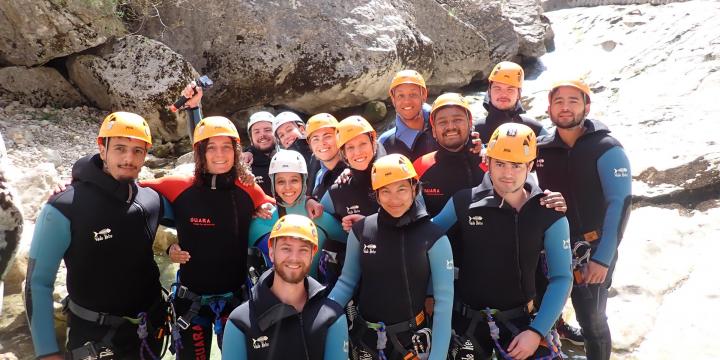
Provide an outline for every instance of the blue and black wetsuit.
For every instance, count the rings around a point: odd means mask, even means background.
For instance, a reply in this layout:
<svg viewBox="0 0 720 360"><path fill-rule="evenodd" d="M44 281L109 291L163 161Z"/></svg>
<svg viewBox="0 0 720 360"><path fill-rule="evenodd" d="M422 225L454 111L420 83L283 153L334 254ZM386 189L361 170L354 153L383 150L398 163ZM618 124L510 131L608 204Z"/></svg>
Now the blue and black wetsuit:
<svg viewBox="0 0 720 360"><path fill-rule="evenodd" d="M350 168L351 174L351 178L347 183L337 184L333 184L328 190L321 200L324 210L332 215L341 221L346 215L357 214L367 216L378 212L378 206L375 193L372 189L370 176L372 168L372 164L378 156L376 156L368 166L366 170L358 170Z"/></svg>
<svg viewBox="0 0 720 360"><path fill-rule="evenodd" d="M158 268L154 260L152 246L156 231L163 214L163 200L155 191L137 186L134 182L119 182L103 171L103 164L98 154L79 159L72 168L73 182L66 190L51 197L38 216L30 251L25 292L25 303L36 356L40 357L63 352L57 345L53 320L53 288L60 262L64 260L67 270L67 288L70 300L74 305L68 313L68 350L80 348L87 342L96 342L100 346L111 346L116 358L139 357L141 344L137 334L137 326L127 322L114 329L109 325L85 320L71 311L78 306L96 313L106 313L114 316L136 318L140 312L148 312L152 326L157 328L163 324L165 315ZM160 346L151 330L147 341L155 355L159 354ZM112 331L116 333L109 339L104 338Z"/></svg>
<svg viewBox="0 0 720 360"><path fill-rule="evenodd" d="M342 228L339 221L327 212L323 212L320 216L313 220L318 230L318 251L313 260L309 275L323 283L333 285L339 275L339 266L341 262L338 256L344 256L345 243L348 235ZM269 261L267 236L278 219L286 214L296 214L308 216L304 199L293 206L285 207L280 206L275 208L270 219L254 218L250 224L248 240L250 246L259 247L263 252L267 260ZM321 266L320 262L322 257L326 257Z"/></svg>
<svg viewBox="0 0 720 360"><path fill-rule="evenodd" d="M490 91L488 91L483 102L483 106L488 112L486 118L480 119L473 129L479 133L483 144L487 144L494 131L502 124L514 122L523 124L528 126L535 132L536 136L547 134L541 123L526 116L522 116L525 112L519 99L512 110L501 110L492 105L490 98Z"/></svg>
<svg viewBox="0 0 720 360"><path fill-rule="evenodd" d="M327 191L332 185L341 173L347 168L347 164L342 161L338 161L336 165L333 169L329 169L320 161L313 156L308 166L307 194L321 200Z"/></svg>
<svg viewBox="0 0 720 360"><path fill-rule="evenodd" d="M422 111L425 124L424 128L421 130L412 129L406 126L399 115L396 115L395 126L381 134L377 141L384 146L387 154L392 154L396 153L404 155L412 161L426 154L438 149L438 145L432 134L429 118L431 106L425 103L422 106Z"/></svg>
<svg viewBox="0 0 720 360"><path fill-rule="evenodd" d="M228 314L246 298L243 288L247 277L248 231L251 218L256 208L266 202L272 202L257 184L250 186L240 183L235 174L229 172L220 175L206 174L199 181L192 176L171 176L145 181L140 184L156 190L166 197L171 203L178 235L179 246L190 253L191 259L179 267L178 282L183 287L176 287L174 293L174 309L178 317L182 318L188 326L180 332L181 340L180 359L195 359L197 355L209 357L213 330L213 319L215 332L222 335L222 326ZM217 343L223 344L220 336ZM196 301L200 308L194 308Z"/></svg>
<svg viewBox="0 0 720 360"><path fill-rule="evenodd" d="M505 320L497 322L500 330L499 345L506 349L513 337L523 330L530 329L545 339L559 316L569 294L572 282L568 223L563 214L539 204L539 199L545 195L530 180L523 186L529 197L519 211L505 203L501 197L494 192L489 173L478 187L461 191L454 195L433 221L446 231L456 223L460 230L460 235L454 248L459 251L455 258L459 273L455 288L456 292L453 325L455 332L471 340L475 357L484 358L491 356L494 347L487 321L481 311L487 308L502 312L497 317ZM539 310L532 319L527 305L535 296L535 273L542 250L546 252L550 282ZM546 355L549 349L541 347L535 355Z"/></svg>
<svg viewBox="0 0 720 360"><path fill-rule="evenodd" d="M386 326L387 348L383 350L388 359L400 359L413 349L412 335L423 332L428 326L424 310L424 306L428 285L432 285L435 302L433 314L430 360L446 359L450 340L450 328L453 291L453 266L452 253L448 239L436 225L432 224L422 204L416 200L411 208L399 218L392 217L381 208L377 214L373 214L354 224L347 241L347 255L342 274L329 298L345 306L358 288L357 297L358 315L352 320L353 328L351 336L354 358L369 356L373 359L378 359L379 350L376 345L378 337L377 324L381 322Z"/></svg>
<svg viewBox="0 0 720 360"><path fill-rule="evenodd" d="M570 232L573 245L584 240L589 242L591 250L590 260L608 268L608 272L605 283L575 287L572 294L572 299L578 321L582 327L588 359L609 359L611 348L611 339L605 311L608 291L618 253L617 249L623 235L630 211L631 199L631 173L629 161L621 144L609 134L609 129L597 120L586 119L583 124L584 132L577 140L573 147L569 147L555 131L538 139L538 147L537 172L540 183L562 193L566 200L568 209L566 214L570 225Z"/></svg>
<svg viewBox="0 0 720 360"><path fill-rule="evenodd" d="M244 303L232 312L225 327L226 344L223 351L222 359L243 360L335 360L348 358L348 337L347 322L341 306L326 298L327 292L323 286L309 276L305 280L308 299L300 313L291 305L282 303L271 291L275 274L272 268L262 275L257 286L253 287L250 300Z"/></svg>
<svg viewBox="0 0 720 360"><path fill-rule="evenodd" d="M251 153L253 157L253 161L251 165L251 169L257 183L266 194L271 194L271 182L268 173L271 159L274 149L267 152L261 151L253 146L249 146L244 150Z"/></svg>

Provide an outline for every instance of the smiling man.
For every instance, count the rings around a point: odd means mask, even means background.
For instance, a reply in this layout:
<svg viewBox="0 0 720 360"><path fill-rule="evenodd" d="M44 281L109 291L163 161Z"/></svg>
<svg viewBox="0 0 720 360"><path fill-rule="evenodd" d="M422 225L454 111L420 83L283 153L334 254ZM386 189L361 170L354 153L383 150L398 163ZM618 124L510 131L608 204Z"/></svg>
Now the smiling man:
<svg viewBox="0 0 720 360"><path fill-rule="evenodd" d="M348 166L342 160L339 149L337 145L336 130L338 125L337 119L329 113L321 113L313 116L308 120L306 128L307 134L307 141L313 153L313 156L309 164L308 193L316 198L321 199L329 187L333 184L335 180Z"/></svg>
<svg viewBox="0 0 720 360"><path fill-rule="evenodd" d="M249 119L247 126L248 135L250 139L250 145L246 149L252 156L252 162L251 166L252 172L255 176L255 181L263 190L267 194L271 194L270 183L268 176L268 172L270 160L275 152L276 147L275 138L272 131L275 118L272 114L266 111L261 111L252 114Z"/></svg>
<svg viewBox="0 0 720 360"><path fill-rule="evenodd" d="M155 335L165 330L165 303L162 297L158 268L153 257L152 244L165 205L156 191L138 186L135 181L144 163L146 154L152 143L148 124L140 115L126 112L115 112L105 118L97 138L99 153L77 160L72 169L73 183L63 191L51 197L38 217L30 251L25 292L26 309L36 356L42 359L79 359L101 353L115 359L159 356L162 343ZM61 260L66 263L68 296L66 300L68 323L67 354L58 346L55 333L52 296L54 283ZM139 339L139 322L147 324L145 336Z"/></svg>
<svg viewBox="0 0 720 360"><path fill-rule="evenodd" d="M250 300L233 311L228 319L224 333L225 345L221 358L234 360L257 359L267 360L320 359L336 360L348 358L348 332L346 319L341 306L326 298L326 288L308 275L314 254L318 251L318 238L317 229L313 221L302 215L288 214L278 220L269 235L269 255L275 266L262 275L257 285L253 287Z"/></svg>

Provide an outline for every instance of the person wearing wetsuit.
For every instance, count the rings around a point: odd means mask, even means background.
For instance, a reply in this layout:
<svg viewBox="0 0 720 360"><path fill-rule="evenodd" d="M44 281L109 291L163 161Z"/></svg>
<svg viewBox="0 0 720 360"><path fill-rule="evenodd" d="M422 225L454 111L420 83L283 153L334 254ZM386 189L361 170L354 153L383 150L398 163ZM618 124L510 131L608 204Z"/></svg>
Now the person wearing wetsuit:
<svg viewBox="0 0 720 360"><path fill-rule="evenodd" d="M84 157L75 163L72 170L73 182L62 191L51 197L38 216L30 249L25 290L25 304L36 357L43 359L95 359L101 352L106 359L136 359L143 356L160 357L163 336L156 337L165 330L166 306L152 249L156 230L167 209L159 195L155 191L137 186L135 182L152 142L148 124L140 115L124 112L114 112L104 119L97 140L100 154ZM68 297L64 300L68 321L66 353L57 344L53 316L53 287L61 259L66 264Z"/></svg>
<svg viewBox="0 0 720 360"><path fill-rule="evenodd" d="M583 81L571 79L559 81L554 84L549 94L548 114L556 127L550 134L539 139L539 151L537 173L540 182L562 192L567 200L567 212L573 249L576 282L571 296L577 319L584 335L586 355L589 360L609 359L612 348L606 313L607 298L618 253L618 246L622 238L630 212L632 179L629 160L620 142L609 134L610 130L600 121L585 118L590 110L591 91Z"/></svg>
<svg viewBox="0 0 720 360"><path fill-rule="evenodd" d="M270 257L276 266L262 275L257 285L253 287L250 299L232 312L225 329L226 344L221 358L236 360L322 360L348 359L348 337L347 322L341 306L326 298L327 290L313 278L308 276L314 255L318 250L318 230L310 219L301 215L289 214L282 217L275 223L269 238Z"/></svg>
<svg viewBox="0 0 720 360"><path fill-rule="evenodd" d="M269 172L273 196L276 200L277 205L269 219L256 218L251 221L248 238L250 246L259 247L269 260L269 249L266 235L270 233L277 220L286 214L295 214L308 216L308 212L305 207L306 199L305 195L306 180L308 176L305 160L300 153L292 150L278 150L271 160ZM310 270L309 275L324 284L332 286L339 275L338 261L337 257L340 252L344 253L345 243L347 235L343 230L338 220L328 213L324 212L313 221L318 231L318 246L320 250L313 260Z"/></svg>
<svg viewBox="0 0 720 360"><path fill-rule="evenodd" d="M402 70L395 75L391 83L389 94L396 111L396 116L393 127L380 135L378 142L383 145L388 154L393 153L403 154L413 161L421 156L437 149L437 141L433 138L431 127L429 123L430 105L426 104L428 93L424 78L415 70Z"/></svg>
<svg viewBox="0 0 720 360"><path fill-rule="evenodd" d="M455 286L456 294L453 318L453 330L458 335L451 355L456 359L490 359L494 351L499 359L535 358L550 359L560 358L558 343L550 336L552 327L558 318L568 297L572 282L570 246L568 222L562 213L543 206L540 201L544 194L536 184L528 179L536 152L536 139L533 130L523 124L507 123L497 128L488 144L489 170L482 183L476 187L463 190L455 194L433 221L445 231L455 224L461 229L459 242L455 248L460 252L455 258L459 271ZM546 252L549 278L549 284L537 313L531 306L536 293L535 276L542 250Z"/></svg>
<svg viewBox="0 0 720 360"><path fill-rule="evenodd" d="M446 359L450 340L450 329L453 292L453 259L449 241L440 228L431 222L422 202L416 200L419 189L416 173L409 159L399 154L391 154L380 158L373 165L371 175L372 187L377 193L377 201L380 207L378 213L366 217L354 224L347 241L347 255L342 274L329 298L344 306L357 290L357 311L351 320L353 324L351 334L352 359L424 359L437 360ZM428 324L428 315L425 311L425 298L430 283L435 297L432 325Z"/></svg>
<svg viewBox="0 0 720 360"><path fill-rule="evenodd" d="M266 111L262 111L251 114L247 126L248 135L250 140L250 145L245 150L252 155L251 169L257 183L267 195L271 193L271 185L268 176L268 171L271 158L275 151L275 138L272 132L272 127L275 117L270 113Z"/></svg>
<svg viewBox="0 0 720 360"><path fill-rule="evenodd" d="M521 100L521 92L524 79L524 71L521 66L515 63L507 61L504 61L497 64L493 69L488 78L489 84L487 93L483 102L483 107L488 111L487 116L483 119L481 118L475 126L475 131L479 133L481 141L486 144L496 128L502 124L511 122L524 124L530 127L538 137L539 136L547 133L540 122L523 115L525 111L522 106Z"/></svg>
<svg viewBox="0 0 720 360"><path fill-rule="evenodd" d="M179 359L209 358L213 331L218 335L217 344L222 348L222 328L229 313L247 297L243 286L247 276L246 264L248 251L247 235L251 218L258 206L272 201L253 180L253 176L240 156L240 139L235 127L229 119L217 116L204 118L194 130L195 172L194 176L170 176L142 182L142 184L158 191L170 201L178 234L178 244L170 245L169 254L172 261L181 263L171 296L176 320L173 325L174 349L179 355Z"/></svg>
<svg viewBox="0 0 720 360"><path fill-rule="evenodd" d="M307 194L317 199L322 199L327 190L347 167L346 163L342 159L337 144L336 130L338 123L335 117L327 113L321 113L313 116L308 120L306 128L307 134L307 141L313 153L310 163L308 163L309 173L307 184Z"/></svg>
<svg viewBox="0 0 720 360"><path fill-rule="evenodd" d="M469 149L472 145L470 138L470 133L472 129L472 116L469 104L462 95L455 93L446 93L439 96L433 104L430 116L430 122L433 134L439 145L438 150L424 155L417 159L413 163L422 184L422 192L428 213L431 217L437 215L450 197L460 190L477 186L482 181L486 167L482 162L482 158L476 154L471 153Z"/></svg>
<svg viewBox="0 0 720 360"><path fill-rule="evenodd" d="M321 200L324 209L342 222L343 228L347 231L354 222L365 216L373 214L379 210L371 184L370 175L372 164L376 158L384 155L384 149L375 141L376 133L372 126L362 117L354 115L344 119L337 125L337 143L344 161L348 164L352 177L346 182L333 184Z"/></svg>
<svg viewBox="0 0 720 360"><path fill-rule="evenodd" d="M289 150L293 150L302 154L305 159L306 163L309 163L312 155L312 151L309 146L306 140L305 124L299 116L293 112L286 111L278 114L275 118L273 125L273 133L275 137L279 148Z"/></svg>

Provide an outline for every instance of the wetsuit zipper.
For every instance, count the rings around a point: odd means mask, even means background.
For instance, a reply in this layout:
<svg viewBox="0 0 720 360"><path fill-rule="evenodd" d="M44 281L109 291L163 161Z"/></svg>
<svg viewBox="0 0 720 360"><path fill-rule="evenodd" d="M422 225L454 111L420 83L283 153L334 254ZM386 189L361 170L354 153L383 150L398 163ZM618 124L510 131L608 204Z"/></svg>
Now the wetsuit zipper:
<svg viewBox="0 0 720 360"><path fill-rule="evenodd" d="M520 251L519 246L520 248L519 231L519 220L518 222L519 214L517 211L513 210L514 221L515 249L516 261L518 276L520 281L519 282L520 293L525 297L525 293L523 287L523 281L522 270L520 264Z"/></svg>
<svg viewBox="0 0 720 360"><path fill-rule="evenodd" d="M304 325L302 315L303 314L299 312L298 317L300 325L301 340L302 340L305 357L308 360L312 360L309 355L309 351L308 351L306 339L304 329Z"/></svg>
<svg viewBox="0 0 720 360"><path fill-rule="evenodd" d="M414 319L415 315L414 313L411 294L408 277L407 270L407 266L405 246L405 232L401 230L401 248L402 266L405 285L406 294L410 305L409 309L410 315L409 319Z"/></svg>

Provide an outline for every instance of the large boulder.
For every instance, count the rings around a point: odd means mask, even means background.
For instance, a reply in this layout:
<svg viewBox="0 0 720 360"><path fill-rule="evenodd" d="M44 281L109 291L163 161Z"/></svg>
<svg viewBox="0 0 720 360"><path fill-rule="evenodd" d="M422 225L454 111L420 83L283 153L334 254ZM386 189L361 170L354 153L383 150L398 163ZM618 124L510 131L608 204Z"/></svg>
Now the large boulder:
<svg viewBox="0 0 720 360"><path fill-rule="evenodd" d="M123 34L126 30L116 13L115 2L109 1L64 0L26 0L22 1L0 1L0 65L16 65L31 66L45 63L52 59L72 54L104 43L111 37Z"/></svg>
<svg viewBox="0 0 720 360"><path fill-rule="evenodd" d="M10 67L0 68L0 95L11 100L16 100L28 105L35 107L41 107L48 106L65 108L79 106L86 102L84 98L56 69L48 67L37 67L29 68L20 66L18 67Z"/></svg>
<svg viewBox="0 0 720 360"><path fill-rule="evenodd" d="M307 113L329 111L361 105L369 101L387 98L387 89L393 74L404 68L413 68L425 75L434 92L467 84L479 75L484 77L494 64L490 59L506 59L516 56L521 47L517 31L498 0L487 6L481 1L455 1L462 6L448 7L438 1L426 0L377 1L355 0L328 3L320 0L269 2L244 2L217 0L190 4L164 3L159 8L163 21L152 18L143 22L142 33L166 43L215 80L217 89L209 92L204 104L208 113L229 114L258 105L288 107ZM512 42L507 51L498 52L499 47L487 44L493 36L484 30L493 26L504 31ZM465 10L472 11L469 16L462 14ZM478 18L471 23L466 18ZM531 56L541 52L533 50Z"/></svg>
<svg viewBox="0 0 720 360"><path fill-rule="evenodd" d="M87 98L101 109L112 111L122 110L139 113L148 121L154 138L166 141L175 141L187 135L187 116L184 111L171 112L166 108L174 102L186 84L199 76L193 67L178 54L162 43L139 35L130 35L104 45L91 53L73 56L68 59L67 64L70 78Z"/></svg>

